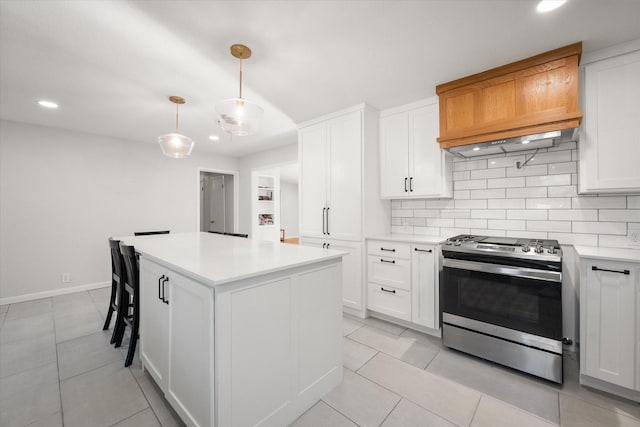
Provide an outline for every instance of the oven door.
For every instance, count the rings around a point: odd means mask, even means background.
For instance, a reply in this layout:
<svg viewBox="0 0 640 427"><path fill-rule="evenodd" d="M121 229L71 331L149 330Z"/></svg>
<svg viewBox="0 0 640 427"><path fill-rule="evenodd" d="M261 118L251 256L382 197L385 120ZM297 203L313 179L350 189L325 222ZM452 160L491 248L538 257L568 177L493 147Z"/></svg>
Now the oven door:
<svg viewBox="0 0 640 427"><path fill-rule="evenodd" d="M561 273L548 271L462 260L444 258L440 281L443 312L485 323L560 341L562 337L562 324L561 291L562 286Z"/></svg>

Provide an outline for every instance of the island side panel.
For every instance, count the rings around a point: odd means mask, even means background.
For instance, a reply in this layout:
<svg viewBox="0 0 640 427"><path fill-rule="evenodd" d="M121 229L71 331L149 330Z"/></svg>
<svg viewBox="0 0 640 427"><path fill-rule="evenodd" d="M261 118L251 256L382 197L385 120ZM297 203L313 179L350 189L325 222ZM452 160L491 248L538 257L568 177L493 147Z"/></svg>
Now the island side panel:
<svg viewBox="0 0 640 427"><path fill-rule="evenodd" d="M341 260L333 259L268 275L215 288L216 341L215 345L217 390L217 425L251 426L280 426L290 424L342 380L341 286ZM313 333L321 343L313 344ZM323 324L328 330L322 330Z"/></svg>

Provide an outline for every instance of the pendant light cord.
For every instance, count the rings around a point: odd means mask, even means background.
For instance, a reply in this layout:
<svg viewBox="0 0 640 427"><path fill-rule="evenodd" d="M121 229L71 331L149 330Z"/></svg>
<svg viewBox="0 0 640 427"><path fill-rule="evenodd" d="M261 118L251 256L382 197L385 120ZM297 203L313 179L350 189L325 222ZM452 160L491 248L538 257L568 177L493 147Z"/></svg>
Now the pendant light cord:
<svg viewBox="0 0 640 427"><path fill-rule="evenodd" d="M240 62L239 85L239 98L242 99L242 79L243 75L242 66L243 60L244 59L240 58Z"/></svg>
<svg viewBox="0 0 640 427"><path fill-rule="evenodd" d="M179 128L178 123L179 125L178 116L178 111L179 105L180 104L176 103L176 133L179 133Z"/></svg>

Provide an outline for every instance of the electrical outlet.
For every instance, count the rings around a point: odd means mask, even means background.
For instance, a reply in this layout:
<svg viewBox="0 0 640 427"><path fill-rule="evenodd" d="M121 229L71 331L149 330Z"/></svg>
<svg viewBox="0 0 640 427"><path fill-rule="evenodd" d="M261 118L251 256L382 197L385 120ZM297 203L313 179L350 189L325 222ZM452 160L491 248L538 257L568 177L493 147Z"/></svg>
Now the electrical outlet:
<svg viewBox="0 0 640 427"><path fill-rule="evenodd" d="M629 245L632 246L636 246L640 247L640 224L637 224L632 223L628 224L628 232L627 236Z"/></svg>
<svg viewBox="0 0 640 427"><path fill-rule="evenodd" d="M62 273L61 278L62 283L70 283L71 279L71 277L70 273Z"/></svg>

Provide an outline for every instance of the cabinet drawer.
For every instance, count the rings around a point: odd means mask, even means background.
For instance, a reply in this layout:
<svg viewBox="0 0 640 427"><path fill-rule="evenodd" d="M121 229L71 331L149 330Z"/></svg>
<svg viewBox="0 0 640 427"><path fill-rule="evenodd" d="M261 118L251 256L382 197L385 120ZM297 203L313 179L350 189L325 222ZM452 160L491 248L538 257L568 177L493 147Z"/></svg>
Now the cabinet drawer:
<svg viewBox="0 0 640 427"><path fill-rule="evenodd" d="M409 260L397 259L391 257L368 255L368 281L382 285L390 286L410 291L411 289L410 285L411 269Z"/></svg>
<svg viewBox="0 0 640 427"><path fill-rule="evenodd" d="M407 291L387 286L370 283L368 285L368 308L375 311L397 318L407 321L411 321L411 293Z"/></svg>
<svg viewBox="0 0 640 427"><path fill-rule="evenodd" d="M383 241L368 241L368 254L389 257L406 259L410 259L410 245L407 243L403 243Z"/></svg>

